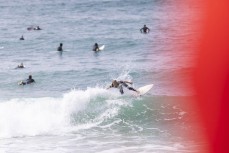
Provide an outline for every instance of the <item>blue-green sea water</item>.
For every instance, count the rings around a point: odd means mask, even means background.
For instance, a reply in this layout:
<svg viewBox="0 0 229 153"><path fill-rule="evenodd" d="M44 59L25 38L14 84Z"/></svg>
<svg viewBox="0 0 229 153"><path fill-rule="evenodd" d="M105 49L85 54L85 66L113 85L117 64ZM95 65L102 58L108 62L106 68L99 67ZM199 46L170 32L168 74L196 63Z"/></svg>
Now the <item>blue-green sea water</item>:
<svg viewBox="0 0 229 153"><path fill-rule="evenodd" d="M175 152L182 153L197 152L205 146L205 142L200 135L202 128L196 124L197 120L193 119L197 114L187 105L193 101L192 97L195 93L189 87L189 74L191 73L196 55L191 51L195 48L194 44L199 40L198 34L200 27L194 24L200 21L201 7L192 3L188 0L181 1L175 0L67 0L16 0L8 1L0 0L0 59L1 63L0 72L0 153L74 153L78 152L93 153L124 153L128 152L165 153ZM106 90L113 79L132 81L135 88L150 84L155 84L151 91L144 96L136 98L133 92L124 89L125 94L121 95L117 89ZM19 87L18 82L25 79L32 75L36 83ZM93 44L106 45L104 50L96 53L92 51ZM139 33L144 24L150 28L150 33L146 34ZM40 26L41 30L26 30L31 26ZM63 52L56 51L60 43L63 43ZM15 69L21 62L25 65L25 69ZM23 35L26 40L18 40Z"/></svg>

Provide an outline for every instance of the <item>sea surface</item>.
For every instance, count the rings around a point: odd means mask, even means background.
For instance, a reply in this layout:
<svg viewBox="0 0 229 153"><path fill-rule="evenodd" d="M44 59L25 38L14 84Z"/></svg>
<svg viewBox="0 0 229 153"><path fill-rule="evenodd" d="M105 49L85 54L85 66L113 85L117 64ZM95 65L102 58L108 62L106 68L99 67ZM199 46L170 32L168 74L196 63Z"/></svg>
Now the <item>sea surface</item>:
<svg viewBox="0 0 229 153"><path fill-rule="evenodd" d="M190 78L196 57L194 50L200 37L201 6L188 0L45 0L0 0L0 110L0 153L113 153L175 153L188 153L204 151L207 145L201 133L204 129L198 124L197 114L189 104L193 102L195 93L190 86ZM125 95L121 95L117 89L106 90L113 79L132 81L135 88L150 84L155 84L151 91L142 97L136 97L134 92L124 89ZM18 82L27 79L29 75L32 75L36 83L19 87ZM92 51L93 44L106 45L104 50L96 53ZM150 33L146 34L139 33L144 24L150 28ZM31 26L40 26L41 30L26 30ZM60 43L63 43L63 52L56 51ZM15 69L21 62L25 65L25 69ZM18 40L23 35L26 40Z"/></svg>

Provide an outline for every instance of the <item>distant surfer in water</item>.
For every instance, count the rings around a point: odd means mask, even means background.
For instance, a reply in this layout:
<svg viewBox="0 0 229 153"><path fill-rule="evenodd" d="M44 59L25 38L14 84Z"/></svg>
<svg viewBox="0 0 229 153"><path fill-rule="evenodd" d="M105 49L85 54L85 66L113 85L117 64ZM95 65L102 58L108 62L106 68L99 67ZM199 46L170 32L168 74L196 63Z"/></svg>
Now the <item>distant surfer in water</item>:
<svg viewBox="0 0 229 153"><path fill-rule="evenodd" d="M140 29L141 34L142 33L145 33L146 34L150 32L150 30L145 24L144 27Z"/></svg>
<svg viewBox="0 0 229 153"><path fill-rule="evenodd" d="M25 82L23 81L19 82L19 85L24 85L28 84L35 83L35 81L32 77L32 75L29 75L29 77Z"/></svg>
<svg viewBox="0 0 229 153"><path fill-rule="evenodd" d="M93 51L99 51L99 47L97 43L95 43L93 47Z"/></svg>
<svg viewBox="0 0 229 153"><path fill-rule="evenodd" d="M29 31L35 29L33 28L35 27L31 26L26 29Z"/></svg>
<svg viewBox="0 0 229 153"><path fill-rule="evenodd" d="M60 45L57 49L57 51L63 51L63 47L62 49L63 44L61 42Z"/></svg>
<svg viewBox="0 0 229 153"><path fill-rule="evenodd" d="M28 31L35 30L42 30L39 26L33 27L35 26L31 26L27 28Z"/></svg>
<svg viewBox="0 0 229 153"><path fill-rule="evenodd" d="M24 40L23 34L20 38L20 40Z"/></svg>
<svg viewBox="0 0 229 153"><path fill-rule="evenodd" d="M35 30L43 30L38 26L33 29Z"/></svg>
<svg viewBox="0 0 229 153"><path fill-rule="evenodd" d="M132 82L126 81L121 81L113 80L112 83L107 89L114 88L119 88L121 94L125 93L124 92L123 90L123 86L129 89L130 90L134 91L138 93L140 92L138 91L132 87L129 87L127 84L127 83L132 84Z"/></svg>
<svg viewBox="0 0 229 153"><path fill-rule="evenodd" d="M22 62L21 64L16 67L18 68L24 68L24 66Z"/></svg>

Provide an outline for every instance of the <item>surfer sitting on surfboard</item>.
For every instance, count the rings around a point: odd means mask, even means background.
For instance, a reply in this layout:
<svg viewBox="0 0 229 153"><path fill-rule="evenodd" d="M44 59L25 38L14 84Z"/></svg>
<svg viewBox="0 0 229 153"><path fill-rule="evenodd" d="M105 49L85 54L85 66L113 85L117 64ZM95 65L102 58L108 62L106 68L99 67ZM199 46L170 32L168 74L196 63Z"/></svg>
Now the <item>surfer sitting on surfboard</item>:
<svg viewBox="0 0 229 153"><path fill-rule="evenodd" d="M61 42L60 45L57 49L57 51L63 51L63 47L62 49L63 44Z"/></svg>
<svg viewBox="0 0 229 153"><path fill-rule="evenodd" d="M113 80L112 83L107 89L112 88L119 88L121 94L125 93L123 91L123 86L129 89L130 90L134 91L138 93L140 92L138 91L132 87L129 87L127 84L127 83L132 84L132 82L126 81L121 81Z"/></svg>
<svg viewBox="0 0 229 153"><path fill-rule="evenodd" d="M97 43L95 43L93 47L93 51L99 51L99 47Z"/></svg>

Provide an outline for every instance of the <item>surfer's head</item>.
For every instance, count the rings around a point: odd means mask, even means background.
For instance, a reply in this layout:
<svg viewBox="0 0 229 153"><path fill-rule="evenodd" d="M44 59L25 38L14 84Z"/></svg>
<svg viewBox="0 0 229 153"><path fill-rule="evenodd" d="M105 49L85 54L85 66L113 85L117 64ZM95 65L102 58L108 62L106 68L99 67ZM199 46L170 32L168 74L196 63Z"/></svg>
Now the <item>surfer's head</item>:
<svg viewBox="0 0 229 153"><path fill-rule="evenodd" d="M113 88L114 87L118 87L119 86L119 82L118 84L117 80L113 80L112 83Z"/></svg>
<svg viewBox="0 0 229 153"><path fill-rule="evenodd" d="M60 42L60 46L63 46L62 42L61 44Z"/></svg>
<svg viewBox="0 0 229 153"><path fill-rule="evenodd" d="M32 79L32 75L29 75L29 79Z"/></svg>

